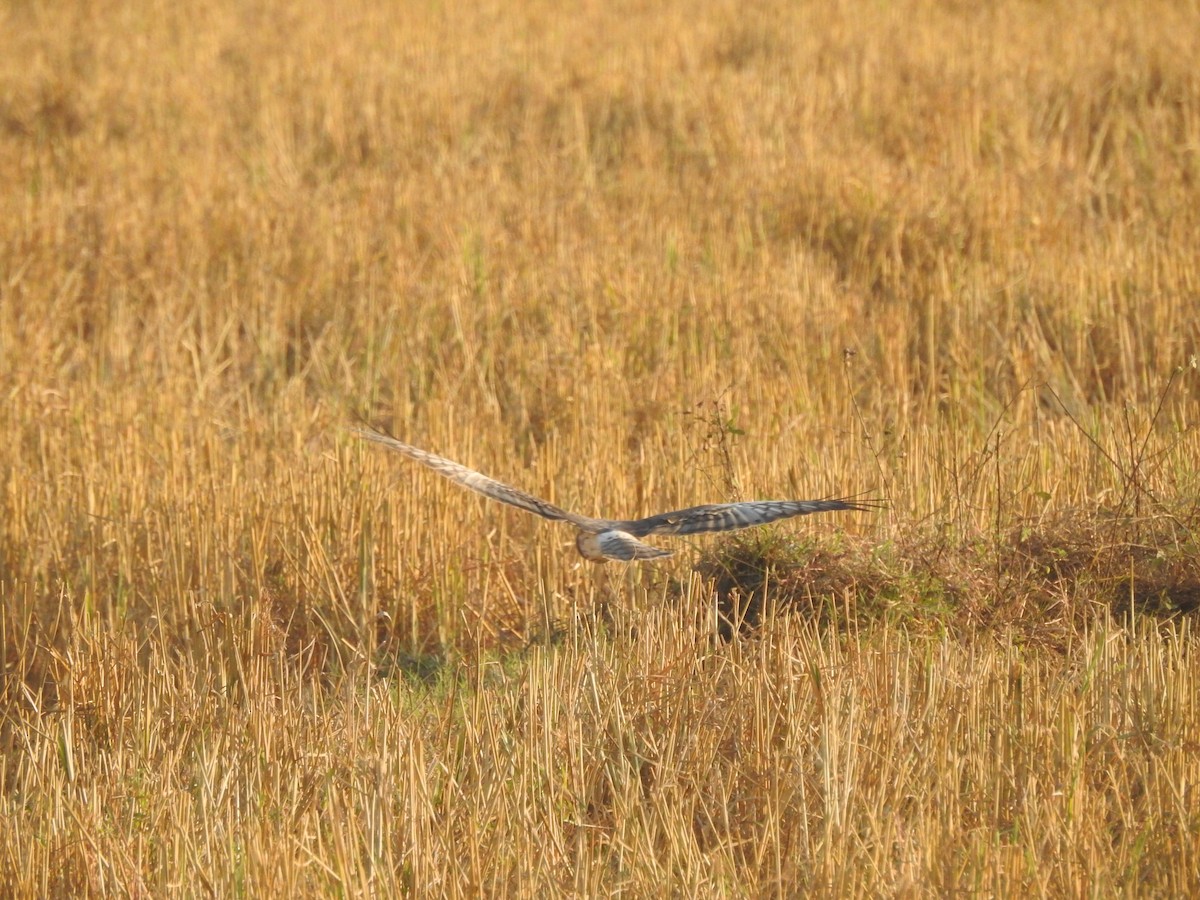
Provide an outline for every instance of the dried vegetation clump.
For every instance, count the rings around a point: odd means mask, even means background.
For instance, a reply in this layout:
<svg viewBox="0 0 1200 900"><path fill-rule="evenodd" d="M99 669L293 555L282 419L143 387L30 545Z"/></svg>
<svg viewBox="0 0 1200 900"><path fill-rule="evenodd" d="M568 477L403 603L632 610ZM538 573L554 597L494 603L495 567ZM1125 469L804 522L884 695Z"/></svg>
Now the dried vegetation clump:
<svg viewBox="0 0 1200 900"><path fill-rule="evenodd" d="M734 625L745 636L761 625L765 605L820 623L822 627L860 629L885 620L923 631L950 628L960 633L988 630L1022 631L1028 639L1049 646L1062 645L1070 634L1105 620L1143 616L1169 623L1200 609L1200 553L1191 536L1194 529L1172 518L1135 523L1077 510L1063 510L1036 524L1022 524L998 536L979 536L965 543L928 530L900 530L883 545L863 539L814 542L794 539L779 533L734 538L703 554L696 570L711 581L723 637L731 637Z"/></svg>

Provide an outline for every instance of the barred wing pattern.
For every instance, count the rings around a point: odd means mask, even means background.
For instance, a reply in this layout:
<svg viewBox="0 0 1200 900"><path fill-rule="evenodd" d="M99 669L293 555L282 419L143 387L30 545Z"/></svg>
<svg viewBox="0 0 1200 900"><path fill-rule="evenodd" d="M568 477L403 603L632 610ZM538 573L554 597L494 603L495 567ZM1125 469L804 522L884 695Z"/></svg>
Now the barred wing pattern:
<svg viewBox="0 0 1200 900"><path fill-rule="evenodd" d="M385 446L421 463L450 480L484 496L552 520L570 523L578 529L576 546L582 556L597 563L610 560L629 561L668 557L673 553L644 543L637 538L652 535L680 535L737 530L761 525L787 518L820 512L852 510L863 511L883 507L884 501L840 499L793 501L755 501L697 506L635 520L610 520L589 518L562 509L546 501L440 456L420 449L369 427L361 426L354 430L359 436Z"/></svg>
<svg viewBox="0 0 1200 900"><path fill-rule="evenodd" d="M420 449L381 432L365 427L354 429L359 436L384 445L427 466L450 480L491 499L522 509L551 520L569 522L580 528L589 528L601 523L566 511L550 503L511 486L495 480L446 458Z"/></svg>
<svg viewBox="0 0 1200 900"><path fill-rule="evenodd" d="M805 501L752 501L698 506L619 524L626 532L638 537L660 534L687 535L708 532L723 532L759 526L783 519L822 512L850 510L864 510L870 507L839 499Z"/></svg>

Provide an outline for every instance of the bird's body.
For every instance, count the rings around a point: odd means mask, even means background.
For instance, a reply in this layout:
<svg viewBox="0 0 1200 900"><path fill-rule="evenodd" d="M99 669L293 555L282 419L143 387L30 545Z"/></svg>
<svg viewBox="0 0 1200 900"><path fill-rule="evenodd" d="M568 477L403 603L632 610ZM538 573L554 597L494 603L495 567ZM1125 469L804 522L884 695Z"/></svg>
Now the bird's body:
<svg viewBox="0 0 1200 900"><path fill-rule="evenodd" d="M881 501L840 499L781 501L754 501L697 506L634 520L611 520L586 517L562 509L546 501L440 456L420 449L374 429L363 426L356 429L358 436L384 445L427 466L448 479L480 494L551 520L569 523L577 529L576 546L583 558L597 562L612 560L627 561L660 558L672 555L672 551L660 549L642 542L639 538L659 534L686 535L708 532L722 532L758 526L782 519L819 512L876 509Z"/></svg>

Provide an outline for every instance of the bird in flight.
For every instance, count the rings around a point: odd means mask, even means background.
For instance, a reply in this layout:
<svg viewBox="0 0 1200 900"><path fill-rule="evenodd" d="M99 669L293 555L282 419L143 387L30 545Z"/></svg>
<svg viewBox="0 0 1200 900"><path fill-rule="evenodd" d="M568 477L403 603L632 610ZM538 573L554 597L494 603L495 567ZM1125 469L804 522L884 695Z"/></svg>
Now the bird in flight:
<svg viewBox="0 0 1200 900"><path fill-rule="evenodd" d="M864 511L882 507L883 501L838 499L783 501L755 501L702 505L634 520L611 520L590 518L564 510L546 501L493 479L444 457L425 451L367 426L354 428L358 436L383 445L423 464L450 480L491 499L531 512L549 520L566 522L577 527L576 546L583 558L599 563L610 560L629 561L667 557L674 553L642 542L638 538L653 535L689 535L699 533L729 531L758 526L788 518L822 512L850 510Z"/></svg>

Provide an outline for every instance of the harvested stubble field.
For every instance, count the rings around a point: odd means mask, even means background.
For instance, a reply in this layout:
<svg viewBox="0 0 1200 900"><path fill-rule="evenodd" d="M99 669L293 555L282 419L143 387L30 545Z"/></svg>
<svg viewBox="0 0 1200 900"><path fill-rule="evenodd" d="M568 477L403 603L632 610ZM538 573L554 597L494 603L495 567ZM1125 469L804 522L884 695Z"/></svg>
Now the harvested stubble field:
<svg viewBox="0 0 1200 900"><path fill-rule="evenodd" d="M547 896L1193 896L1200 892L1200 551L1200 371L1200 12L1195 3L716 2L647 4L286 2L120 3L0 4L0 749L0 892L7 896ZM642 515L701 502L873 493L889 510L798 519L749 534L678 541L675 558L631 570L581 565L563 528L484 501L349 433L357 415L586 515Z"/></svg>

